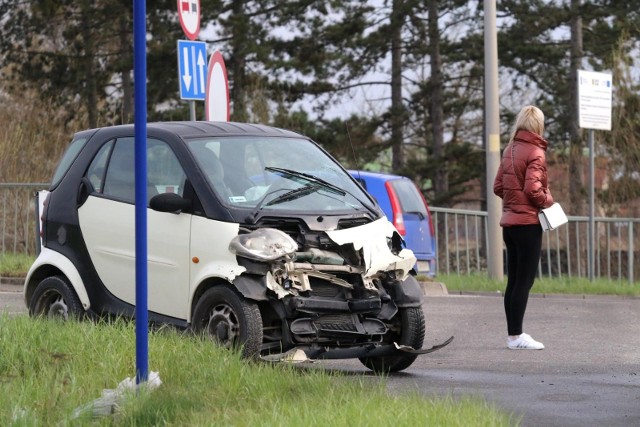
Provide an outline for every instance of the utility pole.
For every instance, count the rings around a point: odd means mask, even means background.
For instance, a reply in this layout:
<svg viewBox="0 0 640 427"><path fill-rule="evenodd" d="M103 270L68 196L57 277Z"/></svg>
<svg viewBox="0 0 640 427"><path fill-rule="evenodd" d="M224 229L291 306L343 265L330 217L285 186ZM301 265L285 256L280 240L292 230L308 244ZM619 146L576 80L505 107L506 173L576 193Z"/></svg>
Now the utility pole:
<svg viewBox="0 0 640 427"><path fill-rule="evenodd" d="M492 193L493 185L500 161L499 97L498 92L498 66L496 18L496 0L484 0L484 39L485 61L485 130L487 209L488 216L487 227L487 262L489 278L497 280L503 280L503 243L499 221L501 217L502 203L500 199Z"/></svg>

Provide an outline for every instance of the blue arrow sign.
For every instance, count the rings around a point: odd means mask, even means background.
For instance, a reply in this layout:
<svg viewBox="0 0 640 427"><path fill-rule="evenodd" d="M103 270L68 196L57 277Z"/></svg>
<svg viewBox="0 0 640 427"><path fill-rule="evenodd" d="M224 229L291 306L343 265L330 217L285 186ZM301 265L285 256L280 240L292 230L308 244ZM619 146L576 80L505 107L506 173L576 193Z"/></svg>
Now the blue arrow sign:
<svg viewBox="0 0 640 427"><path fill-rule="evenodd" d="M205 100L207 68L206 42L179 40L177 49L178 57L178 67L180 87L180 95L181 99L196 100Z"/></svg>

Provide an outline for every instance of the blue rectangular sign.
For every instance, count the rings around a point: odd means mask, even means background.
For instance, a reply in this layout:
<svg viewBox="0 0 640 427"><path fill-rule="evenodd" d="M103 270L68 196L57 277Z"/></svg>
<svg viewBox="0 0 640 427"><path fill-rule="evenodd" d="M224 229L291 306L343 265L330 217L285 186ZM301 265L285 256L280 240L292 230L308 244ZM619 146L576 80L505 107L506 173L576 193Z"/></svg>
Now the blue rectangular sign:
<svg viewBox="0 0 640 427"><path fill-rule="evenodd" d="M181 99L196 100L205 100L205 96L207 73L207 63L206 42L178 40L177 52L178 54L178 67L180 91L180 95Z"/></svg>

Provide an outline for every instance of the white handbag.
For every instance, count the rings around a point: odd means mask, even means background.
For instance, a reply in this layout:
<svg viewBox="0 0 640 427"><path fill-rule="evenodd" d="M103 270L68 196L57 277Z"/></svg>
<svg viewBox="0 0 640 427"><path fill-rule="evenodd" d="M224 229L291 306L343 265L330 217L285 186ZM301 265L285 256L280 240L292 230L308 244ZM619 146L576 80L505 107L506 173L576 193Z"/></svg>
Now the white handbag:
<svg viewBox="0 0 640 427"><path fill-rule="evenodd" d="M543 209L538 214L541 225L544 231L554 230L560 226L567 223L568 219L560 204L555 202L551 207Z"/></svg>

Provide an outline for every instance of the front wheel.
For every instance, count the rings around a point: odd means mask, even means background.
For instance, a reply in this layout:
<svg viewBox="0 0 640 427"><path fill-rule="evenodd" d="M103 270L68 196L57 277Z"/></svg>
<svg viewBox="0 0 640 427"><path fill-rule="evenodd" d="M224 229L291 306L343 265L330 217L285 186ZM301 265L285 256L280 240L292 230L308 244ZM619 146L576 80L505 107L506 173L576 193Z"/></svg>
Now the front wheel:
<svg viewBox="0 0 640 427"><path fill-rule="evenodd" d="M202 295L195 308L192 321L192 327L194 331L204 333L222 346L232 349L242 349L241 353L242 357L251 359L259 357L263 338L261 314L256 304L246 300L231 289L225 286L214 286Z"/></svg>
<svg viewBox="0 0 640 427"><path fill-rule="evenodd" d="M425 332L425 324L424 315L422 309L418 308L408 308L400 309L396 315L392 320L393 324L389 338L385 337L385 342L388 344L395 342L401 345L411 346L415 349L421 349L423 344ZM409 353L404 353L398 349L397 354L393 356L362 358L359 359L363 365L377 373L384 373L397 372L408 368L416 359L418 355Z"/></svg>
<svg viewBox="0 0 640 427"><path fill-rule="evenodd" d="M59 318L65 320L72 318L81 318L84 313L82 305L73 288L71 287L66 279L60 276L52 276L46 278L39 283L34 292L29 305L29 312L32 317L45 316L51 318Z"/></svg>

